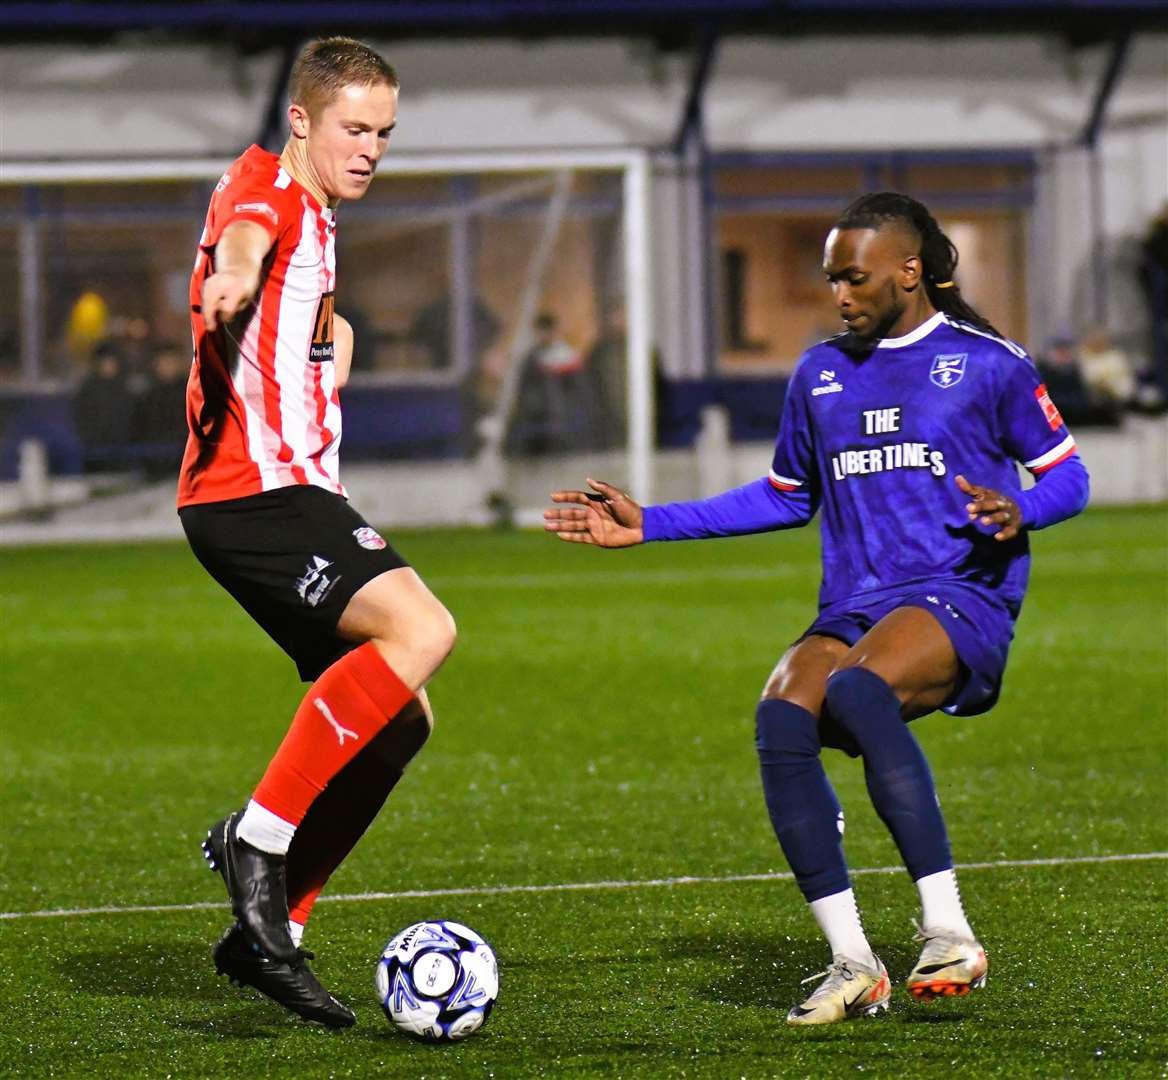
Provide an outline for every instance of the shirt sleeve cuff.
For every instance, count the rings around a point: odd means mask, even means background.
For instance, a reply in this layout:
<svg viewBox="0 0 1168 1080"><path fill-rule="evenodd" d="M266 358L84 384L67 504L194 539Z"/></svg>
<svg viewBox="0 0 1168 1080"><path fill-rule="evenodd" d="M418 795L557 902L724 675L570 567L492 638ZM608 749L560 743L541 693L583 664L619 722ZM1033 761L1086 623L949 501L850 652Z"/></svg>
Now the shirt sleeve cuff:
<svg viewBox="0 0 1168 1080"><path fill-rule="evenodd" d="M661 512L658 506L646 506L642 508L643 517L642 524L643 542L652 542L661 539Z"/></svg>

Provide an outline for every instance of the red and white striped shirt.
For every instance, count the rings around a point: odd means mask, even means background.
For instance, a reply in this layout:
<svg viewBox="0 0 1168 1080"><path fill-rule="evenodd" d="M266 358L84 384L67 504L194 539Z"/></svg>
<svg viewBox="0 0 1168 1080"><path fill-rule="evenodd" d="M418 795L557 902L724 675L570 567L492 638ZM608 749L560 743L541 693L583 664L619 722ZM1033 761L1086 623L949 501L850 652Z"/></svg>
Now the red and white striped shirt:
<svg viewBox="0 0 1168 1080"><path fill-rule="evenodd" d="M190 285L194 361L187 387L188 440L179 482L178 506L233 499L296 484L311 484L345 495L338 476L341 415L333 362L333 303L335 283L335 223L333 210L322 205L281 167L277 156L253 145L222 176L211 199ZM272 238L254 311L209 334L200 308L203 283L214 270L214 250L226 226L242 219L264 226Z"/></svg>

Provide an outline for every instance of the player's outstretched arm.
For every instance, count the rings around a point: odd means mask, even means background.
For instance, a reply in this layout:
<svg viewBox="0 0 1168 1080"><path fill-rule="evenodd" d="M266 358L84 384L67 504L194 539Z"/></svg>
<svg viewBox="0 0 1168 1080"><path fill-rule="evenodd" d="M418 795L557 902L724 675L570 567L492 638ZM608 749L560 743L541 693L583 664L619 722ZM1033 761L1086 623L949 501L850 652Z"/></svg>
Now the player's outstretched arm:
<svg viewBox="0 0 1168 1080"><path fill-rule="evenodd" d="M996 524L1000 526L999 531L993 535L996 541L1007 541L1018 535L1024 524L1022 511L1015 500L1001 492L968 482L964 476L958 474L954 479L959 489L971 499L965 508L971 522L978 519L982 525Z"/></svg>
<svg viewBox="0 0 1168 1080"><path fill-rule="evenodd" d="M202 286L202 312L208 332L213 332L222 324L228 323L254 302L259 286L263 262L273 244L273 237L264 227L253 221L237 220L227 226L215 247L214 260L215 272L207 277Z"/></svg>
<svg viewBox="0 0 1168 1080"><path fill-rule="evenodd" d="M610 484L588 478L586 482L594 491L562 490L553 492L551 498L558 506L544 510L545 529L567 542L584 543L609 548L620 548L643 543L643 509L624 492Z"/></svg>

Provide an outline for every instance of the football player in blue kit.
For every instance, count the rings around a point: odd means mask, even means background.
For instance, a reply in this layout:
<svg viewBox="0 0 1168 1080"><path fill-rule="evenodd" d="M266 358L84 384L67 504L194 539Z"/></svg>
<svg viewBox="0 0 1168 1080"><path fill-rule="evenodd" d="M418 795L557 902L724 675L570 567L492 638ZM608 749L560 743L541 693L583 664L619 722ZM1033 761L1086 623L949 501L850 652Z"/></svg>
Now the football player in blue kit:
<svg viewBox="0 0 1168 1080"><path fill-rule="evenodd" d="M566 541L616 548L646 542L729 536L803 526L820 512L823 572L817 617L779 661L764 688L756 714L756 739L766 805L780 845L833 955L820 985L786 1018L793 1025L830 1023L888 1008L892 986L863 929L842 849L843 815L819 756L825 746L862 758L869 795L920 892L922 952L906 983L916 999L965 994L986 982L987 957L964 913L930 766L906 723L938 709L959 717L985 712L996 702L1029 571L1028 534L1080 513L1088 499L1088 477L1069 434L1025 350L1003 337L963 300L954 278L958 252L924 205L899 193L863 195L846 209L826 238L823 267L846 331L804 353L788 386L770 475L707 500L642 507L610 483L588 480L594 491L555 491L544 527ZM1022 491L1016 462L1038 477L1034 487Z"/></svg>

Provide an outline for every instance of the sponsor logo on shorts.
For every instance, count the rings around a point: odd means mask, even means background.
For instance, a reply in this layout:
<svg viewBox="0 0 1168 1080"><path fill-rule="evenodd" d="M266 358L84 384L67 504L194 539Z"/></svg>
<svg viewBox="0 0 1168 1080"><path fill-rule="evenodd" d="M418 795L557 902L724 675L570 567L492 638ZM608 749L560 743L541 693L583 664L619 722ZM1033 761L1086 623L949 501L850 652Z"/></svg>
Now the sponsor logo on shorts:
<svg viewBox="0 0 1168 1080"><path fill-rule="evenodd" d="M305 572L295 583L296 590L302 601L309 606L315 608L327 597L342 576L338 574L330 575L325 572L334 564L318 555L314 555L306 566Z"/></svg>
<svg viewBox="0 0 1168 1080"><path fill-rule="evenodd" d="M952 619L960 619L960 614L954 609L950 603L946 602L942 604ZM941 602L937 596L930 594L925 596L925 600L934 605L941 606Z"/></svg>
<svg viewBox="0 0 1168 1080"><path fill-rule="evenodd" d="M940 388L947 389L958 384L964 376L967 354L943 354L935 356L929 374L931 382Z"/></svg>
<svg viewBox="0 0 1168 1080"><path fill-rule="evenodd" d="M353 531L353 535L359 545L367 550L381 550L386 548L387 544L381 535L373 527L365 526Z"/></svg>

